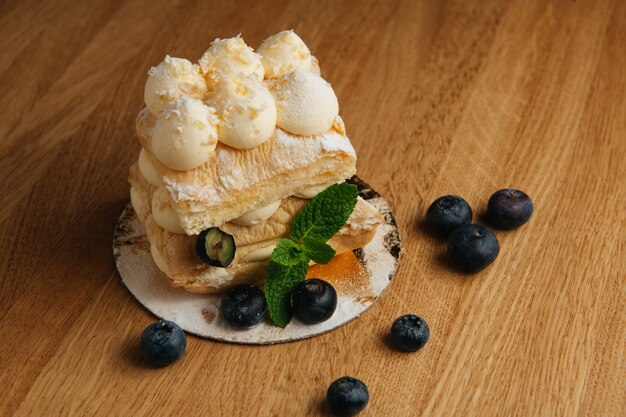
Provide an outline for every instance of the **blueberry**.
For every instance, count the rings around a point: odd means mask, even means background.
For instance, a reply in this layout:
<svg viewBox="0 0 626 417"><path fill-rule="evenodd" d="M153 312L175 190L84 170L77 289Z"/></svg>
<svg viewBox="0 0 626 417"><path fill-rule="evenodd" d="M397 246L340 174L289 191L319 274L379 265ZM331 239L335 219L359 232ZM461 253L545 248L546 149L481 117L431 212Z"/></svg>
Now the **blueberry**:
<svg viewBox="0 0 626 417"><path fill-rule="evenodd" d="M401 316L395 320L391 328L391 342L393 346L399 350L409 352L414 352L422 348L427 342L429 340L430 334L429 328L426 322L421 317L410 314Z"/></svg>
<svg viewBox="0 0 626 417"><path fill-rule="evenodd" d="M488 202L487 216L490 222L497 227L508 229L516 228L526 223L530 218L533 212L533 205L532 201L528 195L522 191L511 189L502 189L493 194L490 198Z"/></svg>
<svg viewBox="0 0 626 417"><path fill-rule="evenodd" d="M369 400L369 393L366 385L361 381L353 377L345 376L334 381L329 387L327 393L327 397L328 403L334 414L341 416L352 416L363 410L366 406Z"/></svg>
<svg viewBox="0 0 626 417"><path fill-rule="evenodd" d="M140 345L143 357L150 364L156 366L166 366L176 361L185 353L186 347L186 337L184 332L176 323L169 321L159 321L152 324L145 329L141 336Z"/></svg>
<svg viewBox="0 0 626 417"><path fill-rule="evenodd" d="M247 284L241 284L230 289L222 296L221 303L221 313L224 320L233 327L237 329L246 329L255 326L263 320L267 312L267 305L263 292L254 286Z"/></svg>
<svg viewBox="0 0 626 417"><path fill-rule="evenodd" d="M316 324L328 320L333 314L336 308L337 302L337 294L333 286L324 280L314 278L312 279L307 279L298 286L292 295L292 303L294 316L303 323L310 324Z"/></svg>
<svg viewBox="0 0 626 417"><path fill-rule="evenodd" d="M471 224L462 227L454 231L448 238L448 253L453 262L462 270L468 272L477 272L487 267L495 260L499 253L499 243L496 237L487 227L477 224Z"/></svg>
<svg viewBox="0 0 626 417"><path fill-rule="evenodd" d="M442 237L446 237L455 229L463 225L470 224L472 220L472 210L468 203L461 197L454 195L447 195L438 198L431 204L427 211L426 218L426 223L430 229Z"/></svg>
<svg viewBox="0 0 626 417"><path fill-rule="evenodd" d="M212 227L201 232L196 241L196 253L201 260L209 265L216 267L227 267L233 261L236 250L235 242L233 236L215 227Z"/></svg>

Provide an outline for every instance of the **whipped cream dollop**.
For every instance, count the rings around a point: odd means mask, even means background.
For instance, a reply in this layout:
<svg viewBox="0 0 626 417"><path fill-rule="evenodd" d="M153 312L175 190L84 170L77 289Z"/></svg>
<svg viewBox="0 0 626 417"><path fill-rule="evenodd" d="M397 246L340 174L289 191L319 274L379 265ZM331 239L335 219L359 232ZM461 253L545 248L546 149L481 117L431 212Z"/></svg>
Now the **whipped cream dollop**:
<svg viewBox="0 0 626 417"><path fill-rule="evenodd" d="M277 244L272 244L268 246L254 250L243 257L242 260L244 262L255 262L262 261L270 259L273 251L276 248Z"/></svg>
<svg viewBox="0 0 626 417"><path fill-rule="evenodd" d="M218 141L217 126L219 122L214 108L208 106L198 99L183 96L169 105L157 118L152 134L152 152L161 163L174 170L189 170L197 167L205 163L214 151Z"/></svg>
<svg viewBox="0 0 626 417"><path fill-rule="evenodd" d="M159 175L157 170L152 161L149 157L146 151L142 147L138 160L138 167L141 174L150 184L159 187L163 185L162 177Z"/></svg>
<svg viewBox="0 0 626 417"><path fill-rule="evenodd" d="M164 229L172 233L184 234L185 233L180 223L180 217L173 207L168 195L164 187L160 187L155 192L152 198L151 206L152 210L152 216L156 223Z"/></svg>
<svg viewBox="0 0 626 417"><path fill-rule="evenodd" d="M147 107L152 114L156 116L166 108L168 104L184 95L197 98L201 98L206 94L207 90L206 81L199 71L199 67L186 59L171 57L168 54L162 62L148 71L148 78L145 85L144 92L144 100Z"/></svg>
<svg viewBox="0 0 626 417"><path fill-rule="evenodd" d="M263 83L252 77L240 78L225 77L219 84L209 102L214 105L218 112L219 118L219 141L236 149L251 149L270 139L275 129L277 118L277 111L272 95Z"/></svg>
<svg viewBox="0 0 626 417"><path fill-rule="evenodd" d="M269 80L266 82L275 100L277 109L277 126L289 132L298 135L319 135L329 130L333 125L338 114L338 103L337 98L330 84L317 75L307 71L297 69L276 79Z"/></svg>
<svg viewBox="0 0 626 417"><path fill-rule="evenodd" d="M256 209L252 210L237 218L230 221L234 223L245 226L249 226L258 224L267 219L271 217L278 209L281 203L281 199L275 202L263 207Z"/></svg>
<svg viewBox="0 0 626 417"><path fill-rule="evenodd" d="M260 81L264 79L264 71L260 56L250 47L249 47L239 35L232 38L214 40L211 45L204 53L199 60L199 65L202 72L207 78L211 84L216 84L224 75L233 75L243 77L252 77Z"/></svg>
<svg viewBox="0 0 626 417"><path fill-rule="evenodd" d="M261 56L266 78L275 78L298 69L309 71L319 75L319 67L316 59L312 56L311 52L302 39L292 30L285 30L269 37L257 48L257 53Z"/></svg>
<svg viewBox="0 0 626 417"><path fill-rule="evenodd" d="M169 274L169 269L167 263L158 249L154 244L151 244L150 248L151 254L155 264L158 268L161 271L166 274Z"/></svg>

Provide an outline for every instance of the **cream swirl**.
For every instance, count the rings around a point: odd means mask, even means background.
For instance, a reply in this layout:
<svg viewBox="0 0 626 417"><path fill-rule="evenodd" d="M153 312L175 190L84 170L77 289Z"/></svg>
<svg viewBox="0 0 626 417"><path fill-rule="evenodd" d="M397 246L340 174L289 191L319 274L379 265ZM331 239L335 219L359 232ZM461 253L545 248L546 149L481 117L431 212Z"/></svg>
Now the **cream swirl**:
<svg viewBox="0 0 626 417"><path fill-rule="evenodd" d="M247 212L241 216L230 221L236 224L246 226L256 225L269 218L277 211L281 203L281 200L279 200L266 206L261 207Z"/></svg>
<svg viewBox="0 0 626 417"><path fill-rule="evenodd" d="M264 71L260 56L256 53L246 43L239 35L235 37L226 39L216 39L200 58L199 63L201 70L205 75L212 87L218 83L223 76L231 75L243 77L252 77L262 82L264 76Z"/></svg>
<svg viewBox="0 0 626 417"><path fill-rule="evenodd" d="M153 163L150 159L146 151L142 147L138 160L138 167L141 174L150 184L159 187L163 185L162 179Z"/></svg>
<svg viewBox="0 0 626 417"><path fill-rule="evenodd" d="M266 82L276 102L277 112L277 126L289 132L298 135L319 135L329 130L333 125L338 114L338 103L337 98L330 84L320 77L308 71L298 69L277 79L270 80Z"/></svg>
<svg viewBox="0 0 626 417"><path fill-rule="evenodd" d="M319 68L317 64L317 60L311 55L311 52L301 38L292 30L285 30L269 37L257 48L257 53L261 56L266 78L275 78L298 69L309 71L319 75Z"/></svg>
<svg viewBox="0 0 626 417"><path fill-rule="evenodd" d="M147 107L152 114L156 116L166 108L168 104L184 95L197 98L203 98L207 91L207 88L205 80L200 73L198 66L185 59L172 57L168 55L161 63L149 70L147 79L144 90L144 100Z"/></svg>
<svg viewBox="0 0 626 417"><path fill-rule="evenodd" d="M209 102L215 106L218 111L219 119L219 141L237 149L250 149L256 147L270 138L275 129L277 117L276 106L272 96L264 84L253 78L224 78L218 87Z"/></svg>
<svg viewBox="0 0 626 417"><path fill-rule="evenodd" d="M152 134L152 151L161 163L174 170L189 170L197 167L205 163L214 151L217 144L218 137L217 132L218 119L215 114L215 109L207 106L199 100L187 97L182 97L169 105L157 119Z"/></svg>
<svg viewBox="0 0 626 417"><path fill-rule="evenodd" d="M169 232L174 233L183 234L185 233L180 223L180 217L173 207L166 190L162 187L159 187L154 193L151 204L153 218L158 225Z"/></svg>

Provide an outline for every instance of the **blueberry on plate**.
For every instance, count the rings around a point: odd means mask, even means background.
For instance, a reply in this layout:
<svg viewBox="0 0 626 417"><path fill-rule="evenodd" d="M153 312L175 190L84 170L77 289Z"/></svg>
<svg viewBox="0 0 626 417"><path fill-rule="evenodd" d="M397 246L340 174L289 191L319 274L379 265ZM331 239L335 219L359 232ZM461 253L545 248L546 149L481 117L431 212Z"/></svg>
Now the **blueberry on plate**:
<svg viewBox="0 0 626 417"><path fill-rule="evenodd" d="M263 292L255 286L247 284L241 284L230 289L222 296L220 308L223 319L230 325L237 329L248 329L260 323L264 318L267 312L267 304Z"/></svg>
<svg viewBox="0 0 626 417"><path fill-rule="evenodd" d="M512 189L502 189L493 194L488 201L487 216L490 222L497 227L508 229L516 228L526 223L530 218L533 212L533 204L531 198L525 193L521 191Z"/></svg>
<svg viewBox="0 0 626 417"><path fill-rule="evenodd" d="M448 254L457 267L466 272L477 272L484 269L488 266L495 260L499 253L499 243L493 232L483 225L477 224L470 224L457 229L449 236L447 244L448 248Z"/></svg>
<svg viewBox="0 0 626 417"><path fill-rule="evenodd" d="M157 366L166 366L176 361L185 353L186 347L186 336L182 329L174 322L162 320L152 324L146 328L142 334L140 341L140 346L142 354L145 360L152 365Z"/></svg>
<svg viewBox="0 0 626 417"><path fill-rule="evenodd" d="M201 232L196 241L196 251L199 258L204 262L212 266L219 267L228 267L234 258L236 250L236 246L233 236L215 227L212 227Z"/></svg>
<svg viewBox="0 0 626 417"><path fill-rule="evenodd" d="M461 197L454 195L447 195L438 198L431 204L427 211L426 218L426 222L429 228L441 237L446 237L454 230L463 225L470 224L472 220L472 210L468 203Z"/></svg>
<svg viewBox="0 0 626 417"><path fill-rule="evenodd" d="M341 416L352 416L363 410L366 406L369 400L369 393L366 385L361 381L353 377L345 376L334 381L329 387L327 393L327 397L328 403L334 414Z"/></svg>
<svg viewBox="0 0 626 417"><path fill-rule="evenodd" d="M292 295L292 301L293 313L296 318L302 322L308 324L316 324L328 320L333 314L336 308L337 302L337 294L333 286L329 283L320 279L315 278L311 279L307 279L298 286Z"/></svg>
<svg viewBox="0 0 626 417"><path fill-rule="evenodd" d="M427 342L429 340L430 334L429 328L426 322L420 317L416 315L408 314L410 315L404 315L396 319L391 328L391 342L394 347L402 351L409 352L414 352L422 348Z"/></svg>

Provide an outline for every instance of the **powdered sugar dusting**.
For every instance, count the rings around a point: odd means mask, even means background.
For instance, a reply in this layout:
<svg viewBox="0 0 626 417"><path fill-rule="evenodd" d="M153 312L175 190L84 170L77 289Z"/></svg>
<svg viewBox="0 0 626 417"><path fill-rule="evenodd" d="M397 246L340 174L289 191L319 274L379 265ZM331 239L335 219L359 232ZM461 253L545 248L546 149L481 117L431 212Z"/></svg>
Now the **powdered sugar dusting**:
<svg viewBox="0 0 626 417"><path fill-rule="evenodd" d="M324 150L328 152L337 151L342 151L351 154L355 154L354 148L352 146L347 136L339 134L337 131L331 130L321 136L321 144Z"/></svg>
<svg viewBox="0 0 626 417"><path fill-rule="evenodd" d="M276 128L272 152L264 154L262 158L252 156L255 154L242 154L227 147L218 147L215 161L218 165L219 178L208 184L202 183L186 183L178 182L171 178L164 176L164 184L174 202L178 203L186 200L201 201L208 205L220 204L227 195L235 191L259 186L263 182L270 181L275 177L314 163L320 158L342 153L356 157L355 151L347 137L332 130L318 136L295 136ZM261 161L265 166L260 167L255 164ZM338 182L345 178L337 178ZM297 191L293 189L289 195ZM248 158L242 163L243 158ZM254 152L253 149L246 152Z"/></svg>

